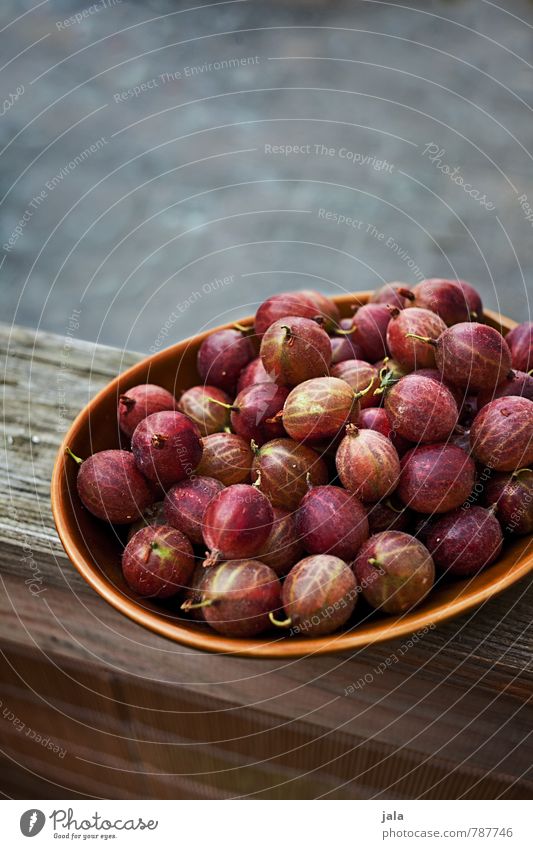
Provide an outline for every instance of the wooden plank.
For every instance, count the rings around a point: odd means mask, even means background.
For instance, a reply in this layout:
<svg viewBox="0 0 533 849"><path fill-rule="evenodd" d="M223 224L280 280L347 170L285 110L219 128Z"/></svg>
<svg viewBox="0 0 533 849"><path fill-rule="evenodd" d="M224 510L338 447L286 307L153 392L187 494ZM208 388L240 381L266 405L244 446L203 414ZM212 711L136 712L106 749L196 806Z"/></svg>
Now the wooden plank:
<svg viewBox="0 0 533 849"><path fill-rule="evenodd" d="M528 718L517 713L510 699L503 699L499 710L514 721L500 732L489 698L441 687L436 691L405 688L395 679L393 694L368 695L366 703L348 704L350 718L341 723L339 711L330 702L323 709L338 725L328 728L321 712L282 718L275 705L228 705L214 694L190 695L183 688L144 684L137 679L51 657L36 659L26 654L7 653L9 669L2 692L7 715L1 711L0 738L3 751L15 752L21 763L40 764L40 775L70 777L72 790L91 789L100 781L104 797L219 798L245 797L304 798L320 795L338 798L366 798L381 794L410 799L415 787L427 798L449 797L492 798L499 794L521 799L532 793L529 753L518 748L528 730ZM48 728L60 753L45 750L25 728L39 732ZM438 716L440 728L430 728ZM412 696L421 703L413 710Z"/></svg>

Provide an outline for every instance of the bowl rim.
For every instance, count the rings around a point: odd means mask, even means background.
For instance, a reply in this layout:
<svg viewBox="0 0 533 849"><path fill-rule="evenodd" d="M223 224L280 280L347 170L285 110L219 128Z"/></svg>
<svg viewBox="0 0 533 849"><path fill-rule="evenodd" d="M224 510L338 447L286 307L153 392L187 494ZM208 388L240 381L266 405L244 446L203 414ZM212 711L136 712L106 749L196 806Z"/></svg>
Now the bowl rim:
<svg viewBox="0 0 533 849"><path fill-rule="evenodd" d="M226 637L210 629L204 629L181 620L172 620L154 611L147 609L115 588L94 563L82 553L77 545L68 520L70 501L65 495L66 463L65 448L74 442L87 417L97 409L102 399L117 389L119 383L134 380L145 372L147 366L166 359L171 351L182 351L192 344L198 345L216 330L233 327L235 322L230 322L178 342L154 354L143 358L104 386L78 414L62 440L54 465L51 481L51 502L53 516L58 535L69 560L86 582L109 604L131 620L157 634L187 647L199 650L230 655L276 659L338 654L407 636L465 613L507 588L533 570L533 548L524 554L502 575L478 588L459 590L457 597L428 611L421 608L398 618L370 620L370 624L363 627L355 623L352 629L320 637L288 637L282 633L278 639L256 637L250 639ZM368 301L371 291L361 291L346 295L331 297L337 305L347 306L357 299ZM486 308L483 315L494 324L509 329L517 325L515 321ZM253 316L238 320L240 325L249 326L253 325ZM523 537L529 550L533 538Z"/></svg>

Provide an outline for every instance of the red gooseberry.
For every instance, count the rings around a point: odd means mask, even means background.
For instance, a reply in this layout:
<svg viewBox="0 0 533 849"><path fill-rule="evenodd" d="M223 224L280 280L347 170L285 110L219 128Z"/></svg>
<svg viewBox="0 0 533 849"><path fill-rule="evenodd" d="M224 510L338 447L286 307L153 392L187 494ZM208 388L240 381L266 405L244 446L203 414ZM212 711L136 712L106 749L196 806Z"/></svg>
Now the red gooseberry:
<svg viewBox="0 0 533 849"><path fill-rule="evenodd" d="M350 562L370 533L365 509L353 494L337 486L318 486L311 488L301 501L297 516L298 528L305 548L311 554L330 554Z"/></svg>
<svg viewBox="0 0 533 849"><path fill-rule="evenodd" d="M281 587L277 575L268 565L255 560L243 559L225 562L209 570L209 576L201 584L201 601L196 603L190 599L184 602L182 610L202 609L204 620L216 631L226 636L239 637L247 637L256 636L270 627L269 614L280 608Z"/></svg>
<svg viewBox="0 0 533 849"><path fill-rule="evenodd" d="M432 526L427 536L427 545L438 568L453 575L462 576L473 575L496 560L501 550L503 540L500 526L492 511L478 506L473 506L465 510L455 510L438 519Z"/></svg>
<svg viewBox="0 0 533 849"><path fill-rule="evenodd" d="M203 385L189 388L181 395L178 405L178 410L188 416L197 426L202 436L206 436L213 433L223 431L225 427L229 425L229 419L230 413L228 408L231 403L231 398L223 391L214 386L207 386Z"/></svg>
<svg viewBox="0 0 533 849"><path fill-rule="evenodd" d="M242 369L256 356L251 339L237 329L227 328L212 333L204 339L199 349L197 357L197 367L200 377L205 384L214 385L228 393L233 394Z"/></svg>
<svg viewBox="0 0 533 849"><path fill-rule="evenodd" d="M80 465L76 482L79 496L85 508L98 518L116 524L129 524L140 518L144 512L155 500L154 489L138 469L131 453L123 450L108 450L97 452L84 461L77 457L67 448L66 453Z"/></svg>
<svg viewBox="0 0 533 849"><path fill-rule="evenodd" d="M466 301L470 315L470 319L476 321L481 320L483 313L483 303L480 295L473 285L463 280L457 280L455 281L461 290Z"/></svg>
<svg viewBox="0 0 533 849"><path fill-rule="evenodd" d="M334 439L346 424L357 421L360 409L359 399L365 392L355 392L344 380L333 377L324 377L305 381L292 389L285 402L282 417L284 429L294 440L318 443Z"/></svg>
<svg viewBox="0 0 533 849"><path fill-rule="evenodd" d="M164 504L165 515L168 524L184 533L193 543L198 544L204 543L202 528L203 517L206 509L211 499L224 488L222 483L214 478L196 476L191 480L184 480L174 485L166 494Z"/></svg>
<svg viewBox="0 0 533 849"><path fill-rule="evenodd" d="M399 531L384 531L373 536L364 544L354 564L354 568L358 583L365 598L371 606L383 612L401 614L420 604L432 588L434 582L435 572L434 562L427 548L413 536Z"/></svg>
<svg viewBox="0 0 533 849"><path fill-rule="evenodd" d="M473 393L494 389L511 374L511 353L502 335L492 327L475 322L463 322L448 328L436 339L428 337L423 338L410 333L410 339L414 336L416 341L422 341L435 350L435 362L446 382L469 390Z"/></svg>
<svg viewBox="0 0 533 849"><path fill-rule="evenodd" d="M392 358L408 371L420 368L435 368L435 353L431 345L425 343L426 338L437 340L446 329L446 325L441 318L429 310L415 307L403 310L393 309L387 331L387 344Z"/></svg>
<svg viewBox="0 0 533 849"><path fill-rule="evenodd" d="M264 368L279 385L294 386L306 380L327 375L331 361L332 352L330 339L326 333L315 321L305 318L288 316L280 319L272 324L265 332L261 342L260 355Z"/></svg>
<svg viewBox="0 0 533 849"><path fill-rule="evenodd" d="M495 473L487 483L485 489L485 505L496 507L496 513L505 533L520 535L528 534L533 532L533 469L523 468L510 473Z"/></svg>
<svg viewBox="0 0 533 849"><path fill-rule="evenodd" d="M508 396L503 398L499 398L485 405L476 416L470 431L470 440L473 456L481 463L490 468L500 471L512 471L518 468L527 466L533 463L533 402L522 397Z"/></svg>
<svg viewBox="0 0 533 849"><path fill-rule="evenodd" d="M254 486L246 484L236 484L223 489L210 500L203 516L203 537L210 553L205 562L206 567L214 565L220 560L244 559L256 555L262 548L269 536L274 518L273 509L267 497Z"/></svg>
<svg viewBox="0 0 533 849"><path fill-rule="evenodd" d="M140 596L147 597L167 598L180 592L187 584L194 568L194 556L192 546L185 535L174 528L165 525L156 527L147 527L138 531L127 544L122 557L122 566L124 577L128 585Z"/></svg>
<svg viewBox="0 0 533 849"><path fill-rule="evenodd" d="M326 484L328 480L328 472L326 464L317 452L305 445L301 445L289 438L271 440L256 450L252 466L252 477L261 491L267 495L272 504L276 507L288 510L295 510L308 489L308 485L318 486Z"/></svg>
<svg viewBox="0 0 533 849"><path fill-rule="evenodd" d="M368 429L359 429L353 424L347 426L345 436L340 444L336 454L336 465L340 480L345 488L354 494L364 502L375 502L381 500L395 489L398 483L400 472L400 463L397 451L390 440L377 431Z"/></svg>
<svg viewBox="0 0 533 849"><path fill-rule="evenodd" d="M270 382L245 387L237 396L234 402L228 407L231 411L230 420L233 430L247 441L253 440L258 444L285 434L280 413L289 393L288 388Z"/></svg>
<svg viewBox="0 0 533 849"><path fill-rule="evenodd" d="M453 444L438 443L413 448L402 457L400 479L397 492L403 504L420 513L445 513L460 506L471 494L475 479L475 463L464 450Z"/></svg>
<svg viewBox="0 0 533 849"><path fill-rule="evenodd" d="M354 332L353 337L361 347L363 352L363 359L374 362L388 355L387 339L387 330L391 317L391 312L387 305L378 303L368 303L358 308L353 320Z"/></svg>
<svg viewBox="0 0 533 849"><path fill-rule="evenodd" d="M214 478L220 481L226 486L239 483L249 483L253 456L250 443L237 434L223 432L212 434L202 439L203 454L196 471L201 476Z"/></svg>
<svg viewBox="0 0 533 849"><path fill-rule="evenodd" d="M202 456L202 445L200 432L196 424L187 416L179 412L168 411L153 414L142 420L135 430L132 439L132 453L138 468L148 479L166 488L172 484L192 475Z"/></svg>
<svg viewBox="0 0 533 849"><path fill-rule="evenodd" d="M162 387L151 384L145 384L132 387L124 393L119 396L118 411L118 420L121 431L130 438L138 424L150 414L167 410L175 410L177 406L177 401L171 393Z"/></svg>
<svg viewBox="0 0 533 849"><path fill-rule="evenodd" d="M427 443L443 441L450 436L458 422L458 410L456 402L450 390L443 384L429 377L420 376L417 371L402 378L385 392L385 408L396 432L405 439L418 443Z"/></svg>
<svg viewBox="0 0 533 849"><path fill-rule="evenodd" d="M275 625L291 626L293 632L305 636L317 636L329 634L337 630L349 620L357 600L357 588L354 575L350 567L340 558L327 554L320 554L306 557L294 566L286 577L282 590L282 604L287 616L286 620L281 622L271 614L271 620Z"/></svg>
<svg viewBox="0 0 533 849"><path fill-rule="evenodd" d="M298 528L296 518L296 514L280 508L274 507L274 520L268 539L256 558L274 570L279 577L286 575L295 563L299 561L304 555L304 548Z"/></svg>
<svg viewBox="0 0 533 849"><path fill-rule="evenodd" d="M295 316L313 319L321 314L316 302L305 292L286 292L271 296L259 306L255 316L255 332L258 337L262 337L265 332L275 321L286 316Z"/></svg>
<svg viewBox="0 0 533 849"><path fill-rule="evenodd" d="M514 368L523 372L529 372L533 367L533 322L529 321L518 325L511 330L505 338L511 352L512 360L512 364Z"/></svg>
<svg viewBox="0 0 533 849"><path fill-rule="evenodd" d="M430 310L435 313L449 326L469 320L470 314L468 303L462 288L458 285L456 281L437 278L423 280L412 289L412 305L421 308Z"/></svg>

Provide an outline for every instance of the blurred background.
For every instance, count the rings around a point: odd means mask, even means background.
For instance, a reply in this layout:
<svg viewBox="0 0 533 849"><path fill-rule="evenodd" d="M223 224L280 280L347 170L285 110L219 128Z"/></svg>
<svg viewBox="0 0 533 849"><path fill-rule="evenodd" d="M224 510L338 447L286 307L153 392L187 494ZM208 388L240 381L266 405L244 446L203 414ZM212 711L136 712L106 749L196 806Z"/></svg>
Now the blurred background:
<svg viewBox="0 0 533 849"><path fill-rule="evenodd" d="M396 3L371 0L172 2L168 0L39 0L3 0L0 12L2 103L0 107L0 313L2 320L65 334L77 315L77 336L139 351L153 351L202 329L249 313L268 295L286 288L318 288L330 294L375 287L390 279L415 283L426 276L463 277L478 286L487 305L523 321L530 315L533 232L533 3L517 0L499 4L483 0Z"/></svg>

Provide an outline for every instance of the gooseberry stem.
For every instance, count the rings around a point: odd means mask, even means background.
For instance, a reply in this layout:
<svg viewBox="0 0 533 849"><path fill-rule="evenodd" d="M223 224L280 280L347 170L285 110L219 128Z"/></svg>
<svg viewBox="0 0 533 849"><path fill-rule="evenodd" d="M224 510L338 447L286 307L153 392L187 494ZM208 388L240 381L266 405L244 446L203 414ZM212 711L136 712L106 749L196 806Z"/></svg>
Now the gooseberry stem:
<svg viewBox="0 0 533 849"><path fill-rule="evenodd" d="M123 394L119 396L119 402L123 404L128 410L132 408L136 405L136 401L130 397L126 394Z"/></svg>
<svg viewBox="0 0 533 849"><path fill-rule="evenodd" d="M291 616L283 620L277 620L274 613L270 611L269 616L270 622L277 627L285 628L290 626L292 622Z"/></svg>
<svg viewBox="0 0 533 849"><path fill-rule="evenodd" d="M279 410L275 415L271 417L266 420L266 423L271 424L277 424L282 421L283 417L283 410Z"/></svg>
<svg viewBox="0 0 533 849"><path fill-rule="evenodd" d="M245 333L249 332L253 328L250 326L245 326L237 322L236 321L233 325L234 328L239 331L243 333Z"/></svg>
<svg viewBox="0 0 533 849"><path fill-rule="evenodd" d="M215 599L206 599L200 602L192 602L191 600L187 600L181 604L180 609L186 611L203 608L210 606L214 603Z"/></svg>
<svg viewBox="0 0 533 849"><path fill-rule="evenodd" d="M289 325L282 325L281 327L285 332L286 340L290 339L292 335L292 331Z"/></svg>
<svg viewBox="0 0 533 849"><path fill-rule="evenodd" d="M529 468L526 467L513 471L512 477L517 477L523 472L530 472L530 474L533 470Z"/></svg>
<svg viewBox="0 0 533 849"><path fill-rule="evenodd" d="M411 338L416 339L423 342L431 345L435 347L437 344L436 340L429 337L421 336L417 334L410 333L405 334L405 338Z"/></svg>
<svg viewBox="0 0 533 849"><path fill-rule="evenodd" d="M218 563L221 558L221 552L215 549L210 552L206 552L207 556L206 560L204 560L203 565L205 567L209 567L214 566Z"/></svg>
<svg viewBox="0 0 533 849"><path fill-rule="evenodd" d="M229 404L208 396L207 399L209 401L225 408L232 411L238 412L240 408L233 404Z"/></svg>
<svg viewBox="0 0 533 849"><path fill-rule="evenodd" d="M72 452L72 451L68 445L65 449L65 454L72 458L79 466L83 463L83 460Z"/></svg>
<svg viewBox="0 0 533 849"><path fill-rule="evenodd" d="M400 287L397 291L400 296L412 301L416 300L416 296L415 295L411 290L404 287Z"/></svg>
<svg viewBox="0 0 533 849"><path fill-rule="evenodd" d="M357 436L359 433L359 428L353 423L348 423L346 426L346 434L350 436Z"/></svg>
<svg viewBox="0 0 533 849"><path fill-rule="evenodd" d="M361 390L358 392L354 393L354 397L356 401L360 398L365 396L370 390L374 384L376 378L372 377L369 384L368 385L365 389Z"/></svg>

